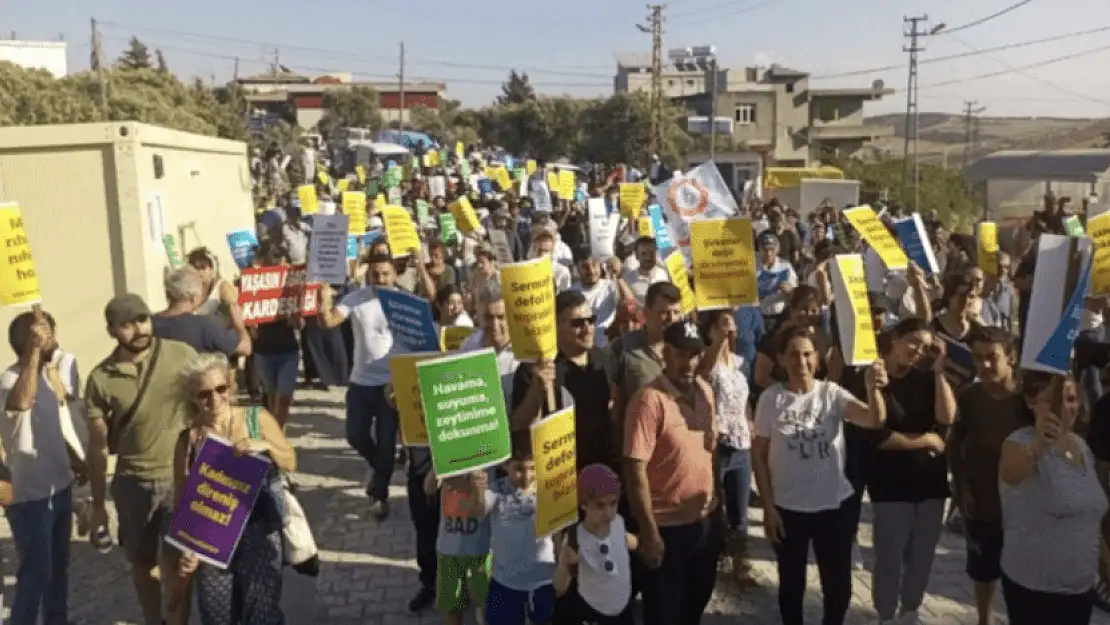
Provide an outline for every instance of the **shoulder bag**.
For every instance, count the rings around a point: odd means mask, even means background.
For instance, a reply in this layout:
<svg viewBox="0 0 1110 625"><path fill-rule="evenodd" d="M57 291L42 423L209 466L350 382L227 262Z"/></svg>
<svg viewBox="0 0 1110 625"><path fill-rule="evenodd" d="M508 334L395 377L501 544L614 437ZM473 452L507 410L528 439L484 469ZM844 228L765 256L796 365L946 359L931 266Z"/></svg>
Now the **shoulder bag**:
<svg viewBox="0 0 1110 625"><path fill-rule="evenodd" d="M118 453L119 438L123 429L132 422L145 397L155 368L158 364L162 343L162 339L155 339L152 353L145 369L142 374L137 394L134 401L128 410L118 421L114 419L108 422L108 439L109 453L114 455Z"/></svg>

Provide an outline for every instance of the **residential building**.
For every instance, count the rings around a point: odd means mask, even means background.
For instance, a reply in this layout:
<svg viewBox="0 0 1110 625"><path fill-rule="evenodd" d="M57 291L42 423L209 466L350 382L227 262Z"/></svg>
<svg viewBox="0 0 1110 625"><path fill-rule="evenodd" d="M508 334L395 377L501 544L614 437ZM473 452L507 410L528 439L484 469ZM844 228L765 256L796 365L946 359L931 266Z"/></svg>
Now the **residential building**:
<svg viewBox="0 0 1110 625"><path fill-rule="evenodd" d="M894 93L878 82L863 88L812 88L807 73L776 65L765 69L752 67L736 70L718 68L715 72L698 70L688 63L669 63L662 73L664 96L686 106L692 116L731 117L733 142L742 144L752 151L761 154L766 164L784 166L809 166L829 157L854 155L875 138L893 135L894 127L867 125L864 120L864 104ZM651 90L650 56L618 54L618 68L614 83L617 91Z"/></svg>
<svg viewBox="0 0 1110 625"><path fill-rule="evenodd" d="M32 41L11 39L9 40L0 40L0 61L7 61L27 69L42 69L48 71L56 78L61 78L67 75L67 41Z"/></svg>
<svg viewBox="0 0 1110 625"><path fill-rule="evenodd" d="M237 83L247 91L246 98L253 108L275 114L292 113L301 129L312 130L324 115L323 105L324 93L334 89L349 89L356 86L372 87L379 94L379 107L385 123L400 121L407 123L411 109L422 107L437 109L441 107L446 93L445 83L425 82L408 82L404 84L403 111L401 107L402 96L399 82L355 81L349 75L335 74L312 78L285 71L276 71L238 79Z"/></svg>

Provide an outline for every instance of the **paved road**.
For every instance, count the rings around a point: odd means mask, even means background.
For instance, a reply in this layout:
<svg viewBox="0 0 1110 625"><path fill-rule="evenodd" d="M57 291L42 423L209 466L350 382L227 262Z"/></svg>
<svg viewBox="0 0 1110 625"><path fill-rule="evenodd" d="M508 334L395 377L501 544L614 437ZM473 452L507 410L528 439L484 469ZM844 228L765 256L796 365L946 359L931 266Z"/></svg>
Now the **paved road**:
<svg viewBox="0 0 1110 625"><path fill-rule="evenodd" d="M345 445L342 392L300 391L289 434L299 452L301 500L315 529L323 563L322 576L314 580L287 573L284 601L289 625L427 625L443 621L431 611L416 617L405 615L404 607L417 586L413 537L400 470L391 489L393 516L382 524L369 520L362 484L366 474L363 462ZM104 557L96 553L83 541L74 542L71 576L71 617L75 623L94 625L132 625L138 622L138 611L119 549ZM757 521L753 526L755 573L762 586L739 597L725 582L719 584L703 625L772 625L778 623L773 556ZM946 533L939 548L921 621L927 625L973 625L976 621L971 603L970 586L964 574L963 539ZM856 572L849 625L861 625L876 620L870 606L870 573ZM15 557L7 524L0 522L0 541L9 589L14 583ZM820 623L820 594L815 567L811 566L806 621ZM865 559L870 555L870 525L866 522L860 530ZM1096 614L1095 625L1110 625L1110 616ZM1001 613L997 623L1007 622Z"/></svg>

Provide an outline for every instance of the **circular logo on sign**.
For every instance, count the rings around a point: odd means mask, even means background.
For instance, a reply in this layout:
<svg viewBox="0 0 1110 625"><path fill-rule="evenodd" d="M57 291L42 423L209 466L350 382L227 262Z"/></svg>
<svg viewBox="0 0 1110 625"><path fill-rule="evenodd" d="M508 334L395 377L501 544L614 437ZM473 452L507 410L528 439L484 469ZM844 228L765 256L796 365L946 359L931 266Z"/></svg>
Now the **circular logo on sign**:
<svg viewBox="0 0 1110 625"><path fill-rule="evenodd" d="M704 213L709 203L709 192L699 181L692 179L686 179L673 182L668 190L668 204L683 217L693 217Z"/></svg>

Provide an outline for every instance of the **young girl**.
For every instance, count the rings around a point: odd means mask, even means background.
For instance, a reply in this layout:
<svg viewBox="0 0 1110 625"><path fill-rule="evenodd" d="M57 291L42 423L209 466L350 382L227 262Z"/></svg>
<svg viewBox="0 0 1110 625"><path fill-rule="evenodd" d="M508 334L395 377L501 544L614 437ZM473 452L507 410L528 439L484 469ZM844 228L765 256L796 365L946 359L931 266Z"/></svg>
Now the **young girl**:
<svg viewBox="0 0 1110 625"><path fill-rule="evenodd" d="M636 549L637 537L626 532L623 518L616 512L621 489L617 474L603 464L592 464L582 469L578 479L578 493L585 520L568 530L558 561L553 582L556 594L560 598L555 611L554 625L630 625L634 624L631 597L631 571L630 552Z"/></svg>

